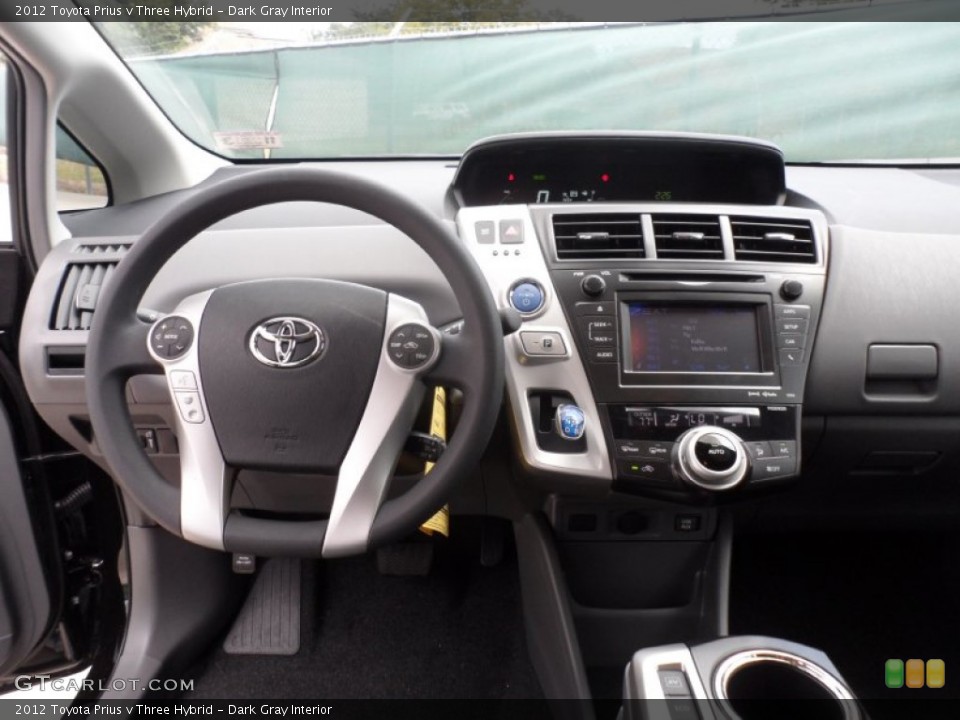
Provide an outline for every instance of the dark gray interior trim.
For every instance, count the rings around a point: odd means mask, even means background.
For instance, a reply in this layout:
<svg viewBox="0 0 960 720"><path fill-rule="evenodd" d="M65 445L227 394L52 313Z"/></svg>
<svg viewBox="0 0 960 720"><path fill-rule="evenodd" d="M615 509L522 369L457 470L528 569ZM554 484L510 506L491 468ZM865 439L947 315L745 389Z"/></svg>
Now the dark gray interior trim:
<svg viewBox="0 0 960 720"><path fill-rule="evenodd" d="M43 563L39 555L15 448L9 418L4 408L0 404L0 678L15 669L30 653L42 639L47 629L52 611L48 586L43 573Z"/></svg>
<svg viewBox="0 0 960 720"><path fill-rule="evenodd" d="M514 523L520 575L524 617L529 653L546 699L567 699L590 700L591 695L570 608L568 592L548 523L541 514L527 514ZM561 705L582 720L593 720L592 707L583 703L570 703Z"/></svg>

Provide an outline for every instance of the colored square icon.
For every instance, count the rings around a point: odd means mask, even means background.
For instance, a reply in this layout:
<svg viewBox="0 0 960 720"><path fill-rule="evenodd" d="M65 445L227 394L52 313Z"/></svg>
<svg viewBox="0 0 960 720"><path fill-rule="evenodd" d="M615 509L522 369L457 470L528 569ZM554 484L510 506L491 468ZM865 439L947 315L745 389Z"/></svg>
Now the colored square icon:
<svg viewBox="0 0 960 720"><path fill-rule="evenodd" d="M921 688L924 686L925 664L923 660L919 659L907 659L905 666L905 683L908 688Z"/></svg>
<svg viewBox="0 0 960 720"><path fill-rule="evenodd" d="M926 664L926 685L930 688L942 688L945 684L945 662L941 659L929 659Z"/></svg>
<svg viewBox="0 0 960 720"><path fill-rule="evenodd" d="M904 664L902 660L898 659L888 659L885 664L885 683L887 688L896 689L903 687L904 683Z"/></svg>

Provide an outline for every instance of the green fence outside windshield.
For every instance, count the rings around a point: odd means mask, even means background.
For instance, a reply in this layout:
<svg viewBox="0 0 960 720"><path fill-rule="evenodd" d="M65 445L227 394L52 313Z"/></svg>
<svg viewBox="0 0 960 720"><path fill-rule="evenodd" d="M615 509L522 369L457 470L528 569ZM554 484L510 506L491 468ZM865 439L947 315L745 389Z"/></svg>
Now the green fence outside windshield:
<svg viewBox="0 0 960 720"><path fill-rule="evenodd" d="M452 37L432 37L230 54L135 60L130 65L176 124L196 142L234 157L264 158L263 151L224 152L215 139L215 132L273 130L283 145L271 152L274 159L401 155L458 155L479 137L508 132L555 130L653 130L711 132L753 136L777 142L794 161L877 159L960 158L960 25L934 24L783 23L725 23L603 27Z"/></svg>

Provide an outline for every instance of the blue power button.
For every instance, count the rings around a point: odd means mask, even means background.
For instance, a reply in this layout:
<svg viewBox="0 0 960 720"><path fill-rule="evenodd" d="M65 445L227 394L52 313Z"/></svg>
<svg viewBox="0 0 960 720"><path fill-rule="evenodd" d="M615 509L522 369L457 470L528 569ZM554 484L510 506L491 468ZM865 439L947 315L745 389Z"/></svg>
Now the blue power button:
<svg viewBox="0 0 960 720"><path fill-rule="evenodd" d="M541 309L544 303L544 294L542 288L534 282L529 281L520 283L511 290L509 299L512 306L518 311L523 314L529 314L534 313Z"/></svg>

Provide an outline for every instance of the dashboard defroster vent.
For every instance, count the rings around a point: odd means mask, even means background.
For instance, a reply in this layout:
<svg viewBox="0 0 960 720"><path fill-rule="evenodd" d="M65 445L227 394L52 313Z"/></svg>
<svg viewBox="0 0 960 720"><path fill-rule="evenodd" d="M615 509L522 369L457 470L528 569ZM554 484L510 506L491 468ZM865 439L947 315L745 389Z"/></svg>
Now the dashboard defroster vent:
<svg viewBox="0 0 960 720"><path fill-rule="evenodd" d="M687 215L669 214L671 215L653 215L651 219L654 232L657 256L661 259L724 260L724 253L720 222L717 216L693 214Z"/></svg>
<svg viewBox="0 0 960 720"><path fill-rule="evenodd" d="M587 259L644 258L644 247L640 214L609 214L555 214L552 219L558 260Z"/></svg>
<svg viewBox="0 0 960 720"><path fill-rule="evenodd" d="M59 330L89 330L98 298L103 288L110 279L117 265L117 261L72 263L66 268L57 301L54 306L50 329Z"/></svg>
<svg viewBox="0 0 960 720"><path fill-rule="evenodd" d="M759 218L753 217L730 217L736 261L772 262L777 263L817 263L817 255L812 226L810 222L806 220Z"/></svg>
<svg viewBox="0 0 960 720"><path fill-rule="evenodd" d="M73 249L73 254L84 255L123 255L133 246L128 243L111 243L107 244L82 244Z"/></svg>

